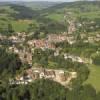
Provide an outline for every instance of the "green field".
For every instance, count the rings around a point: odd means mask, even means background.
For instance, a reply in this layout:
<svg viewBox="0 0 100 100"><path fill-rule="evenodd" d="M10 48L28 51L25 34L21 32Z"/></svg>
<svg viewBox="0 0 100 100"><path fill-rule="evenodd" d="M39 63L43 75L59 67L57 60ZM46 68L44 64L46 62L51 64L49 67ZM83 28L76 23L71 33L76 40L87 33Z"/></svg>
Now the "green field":
<svg viewBox="0 0 100 100"><path fill-rule="evenodd" d="M12 21L12 25L15 31L20 31L18 32L22 31L26 31L28 27L29 23L32 23L27 21L21 20L19 21Z"/></svg>
<svg viewBox="0 0 100 100"><path fill-rule="evenodd" d="M100 66L91 65L89 66L90 72L90 74L88 80L87 79L86 84L88 84L88 83L92 85L97 91L100 91Z"/></svg>
<svg viewBox="0 0 100 100"><path fill-rule="evenodd" d="M64 14L51 14L45 17L52 19L50 20L61 21L64 19Z"/></svg>

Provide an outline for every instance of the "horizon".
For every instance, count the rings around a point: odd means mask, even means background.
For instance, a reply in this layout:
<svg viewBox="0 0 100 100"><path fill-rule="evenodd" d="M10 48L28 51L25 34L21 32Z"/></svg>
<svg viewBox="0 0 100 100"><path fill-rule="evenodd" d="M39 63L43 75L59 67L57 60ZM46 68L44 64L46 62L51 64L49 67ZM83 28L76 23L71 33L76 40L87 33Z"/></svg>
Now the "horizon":
<svg viewBox="0 0 100 100"><path fill-rule="evenodd" d="M70 2L81 1L83 0L20 0L22 1L18 0L0 0L0 2ZM96 1L94 0L86 0L89 1Z"/></svg>

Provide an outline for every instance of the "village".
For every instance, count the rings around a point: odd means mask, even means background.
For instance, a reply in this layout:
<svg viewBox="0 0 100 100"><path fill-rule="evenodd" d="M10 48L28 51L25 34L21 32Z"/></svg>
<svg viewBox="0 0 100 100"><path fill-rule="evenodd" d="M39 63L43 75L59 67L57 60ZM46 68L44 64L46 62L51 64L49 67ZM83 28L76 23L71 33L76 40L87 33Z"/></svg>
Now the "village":
<svg viewBox="0 0 100 100"><path fill-rule="evenodd" d="M0 0L0 100L100 100L100 0Z"/></svg>
<svg viewBox="0 0 100 100"><path fill-rule="evenodd" d="M33 82L38 79L47 79L52 80L59 83L64 86L66 86L68 87L71 83L72 80L77 78L77 72L73 71L72 72L63 70L53 69L47 69L40 67L41 68L36 67L36 68L31 66L33 66L32 61L32 54L34 53L34 49L40 48L41 49L44 51L46 50L44 49L49 49L54 50L54 56L58 56L60 55L59 48L58 48L54 45L57 43L66 42L70 44L68 45L75 45L73 44L77 42L77 40L73 32L75 32L75 27L73 23L74 22L69 22L70 24L68 31L68 33L66 32L64 32L60 34L49 34L45 37L47 38L39 39L33 39L26 41L26 38L32 33L28 34L24 32L18 32L15 34L9 37L0 35L0 40L2 44L4 40L4 44L5 44L5 40L11 45L7 48L7 52L11 52L15 53L19 55L19 57L23 63L26 63L32 67L26 70L25 71L23 75L18 75L13 79L9 79L9 83L12 85L17 84L15 85L22 84L27 84ZM87 37L86 34L82 33L84 34L80 34L81 40L85 43L92 43L99 42L100 40L100 35L99 33L95 35L91 36L93 35ZM64 53L63 56L65 60L70 59L72 60L72 62L86 63L86 61L80 57L72 54L66 53ZM3 45L1 44L0 44L1 47ZM92 64L92 61L91 62Z"/></svg>
<svg viewBox="0 0 100 100"><path fill-rule="evenodd" d="M8 37L3 35L0 35L0 46L2 46L2 42L4 44L8 43L6 44L9 44L9 47L7 48L7 52L13 52L19 55L19 56L22 61L22 62L26 62L32 66L32 53L34 53L34 49L39 48L43 50L47 49L51 49L55 51L54 56L60 55L59 54L59 47L58 49L55 45L56 43L65 42L65 41L69 43L71 45L72 45L77 42L77 40L73 33L71 33L75 31L75 27L72 23L70 27L69 26L69 31L68 33L66 32L59 34L48 34L46 38L40 39L33 39L26 41L26 37L27 37L32 33L28 34L24 32L17 32L17 33L13 35ZM80 33L81 39L84 43L92 43L99 42L100 40L100 35L98 32L96 35L92 35L87 37L86 34L82 33L81 35ZM64 56L65 59L71 58L72 60L73 61L84 62L82 58L72 55L68 54L65 53Z"/></svg>
<svg viewBox="0 0 100 100"><path fill-rule="evenodd" d="M16 79L9 79L10 84L12 85L15 84L13 85L17 84L15 85L22 84L27 84L33 82L38 79L47 79L52 80L59 83L64 86L66 87L67 86L68 87L71 83L72 80L77 78L77 72L73 71L69 72L69 71L62 70L56 69L58 70L54 69L46 69L41 67L39 68L36 67L35 69L34 67L26 70L25 71L23 74L24 75L19 75L14 78Z"/></svg>

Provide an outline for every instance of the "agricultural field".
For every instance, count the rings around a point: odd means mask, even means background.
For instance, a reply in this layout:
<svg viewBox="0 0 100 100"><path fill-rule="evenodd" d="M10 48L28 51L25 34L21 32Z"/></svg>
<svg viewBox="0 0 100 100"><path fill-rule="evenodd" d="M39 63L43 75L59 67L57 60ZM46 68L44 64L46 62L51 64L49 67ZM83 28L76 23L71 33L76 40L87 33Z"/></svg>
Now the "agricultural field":
<svg viewBox="0 0 100 100"><path fill-rule="evenodd" d="M14 30L18 32L27 31L27 29L30 23L31 25L32 21L33 20L19 20L17 21L13 21L11 22Z"/></svg>
<svg viewBox="0 0 100 100"><path fill-rule="evenodd" d="M63 21L64 17L64 14L49 14L51 15L47 15L46 18L48 18L52 20L56 21L60 22L58 21Z"/></svg>
<svg viewBox="0 0 100 100"><path fill-rule="evenodd" d="M90 84L98 91L100 91L100 66L93 65L89 65L90 74L86 82L84 83L86 84Z"/></svg>

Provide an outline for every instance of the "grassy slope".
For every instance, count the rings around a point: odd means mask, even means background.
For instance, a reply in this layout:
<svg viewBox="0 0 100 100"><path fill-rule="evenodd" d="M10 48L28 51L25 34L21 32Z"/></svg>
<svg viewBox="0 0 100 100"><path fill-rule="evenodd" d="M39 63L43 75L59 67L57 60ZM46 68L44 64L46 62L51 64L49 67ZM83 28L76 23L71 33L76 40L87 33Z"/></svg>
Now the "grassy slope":
<svg viewBox="0 0 100 100"><path fill-rule="evenodd" d="M57 3L52 3L44 2L40 3L42 2L37 2L33 3L33 1L31 5L31 3L26 3L22 4L24 3L20 4L17 2L18 6L17 4L16 7L12 7L15 6L13 4L9 5L11 4L6 5L2 5L0 6L0 10L5 10L5 12L0 12L0 19L1 17L0 21L1 23L2 19L6 19L7 21L4 20L3 23L5 23L7 25L9 22L12 23L13 27L15 31L26 31L28 27L28 25L34 21L36 19L27 19L29 18L25 19L14 20L14 16L11 16L12 13L17 13L22 12L21 14L22 14L23 17L24 14L25 17L25 13L23 14L22 13L23 13L23 11L23 10L27 11L27 9L29 10L28 11L32 12L32 11L30 8L34 9L32 8L34 8L38 9L36 8L41 9L48 7L49 5L49 7L54 5ZM22 6L19 5L26 5L21 7ZM34 14L37 13L33 11ZM27 7L31 7L29 8ZM27 16L27 13L26 14Z"/></svg>
<svg viewBox="0 0 100 100"><path fill-rule="evenodd" d="M61 19L62 17L63 19L62 15L63 15L67 12L72 12L73 16L76 17L80 17L78 16L87 18L91 19L100 18L100 10L99 12L100 7L100 5L99 7L100 2L87 2L89 3L83 2L77 2L73 3L67 3L59 4L51 8L46 8L48 9L43 10L43 13L47 13L49 14L45 17L49 17L50 19L54 19L54 21L56 17L58 19L59 18L60 21ZM58 18L57 17L58 15Z"/></svg>
<svg viewBox="0 0 100 100"><path fill-rule="evenodd" d="M84 83L88 84L88 83L94 86L94 88L98 91L100 91L100 66L90 65L89 68L90 70L90 74L88 80Z"/></svg>
<svg viewBox="0 0 100 100"><path fill-rule="evenodd" d="M0 2L0 6L4 5L15 4L28 7L32 7L31 8L40 10L41 9L50 7L55 5L59 3L49 2L44 2L46 1L42 2L44 1L40 2L42 1L37 1L33 2L35 1L31 2L27 2L19 1L21 2L17 1L13 1L15 2Z"/></svg>
<svg viewBox="0 0 100 100"><path fill-rule="evenodd" d="M59 4L53 7L50 7L46 9L40 11L40 15L37 15L41 17L39 18L48 18L55 21L60 22L62 22L64 18L65 10L66 12L69 11L73 12L73 16L75 17L79 17L79 16L83 17L87 18L86 17L90 19L100 18L99 15L100 17L100 12L99 10L98 3L94 5L93 3L89 3L87 7L87 4L86 3L82 3L79 2L75 3L67 3ZM23 22L21 23L17 21L12 21L11 19L13 26L14 24L14 29L17 31L21 31L26 29L28 25L28 24L27 22ZM1 14L0 12L0 17L3 17L4 17L8 18L9 16L9 14L14 13L16 13L16 11L8 6L0 6L0 10L2 7L2 9L6 9L7 13L8 14L3 13L5 14L2 14L2 16L1 15ZM80 11L83 9L84 9L84 12ZM43 4L40 5L47 5L43 3ZM92 10L87 12L88 11L85 10ZM31 8L31 5L30 6Z"/></svg>
<svg viewBox="0 0 100 100"><path fill-rule="evenodd" d="M43 9L54 6L59 3L55 2L49 2L43 1L45 2L41 1L43 2L39 1L35 2L37 1L33 2L27 2L29 3L25 2L21 4L24 5L33 9L34 10L39 10Z"/></svg>
<svg viewBox="0 0 100 100"><path fill-rule="evenodd" d="M8 23L11 23L15 31L27 31L25 30L29 27L27 26L33 21L31 20L13 20L15 19L11 16L10 15L14 13L18 13L19 12L13 9L8 5L4 5L6 6L0 6L0 10L4 10L5 12L0 13L0 28L5 27L3 26L7 26ZM3 25L2 26L2 24L3 24Z"/></svg>
<svg viewBox="0 0 100 100"><path fill-rule="evenodd" d="M63 20L64 16L64 14L51 14L45 17L48 18L52 20L58 21L58 22Z"/></svg>
<svg viewBox="0 0 100 100"><path fill-rule="evenodd" d="M12 21L12 25L15 31L26 31L28 27L28 22L24 21Z"/></svg>

